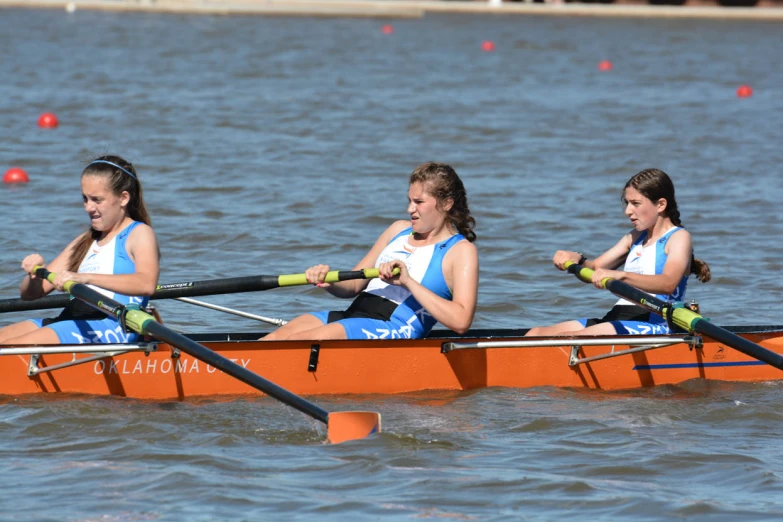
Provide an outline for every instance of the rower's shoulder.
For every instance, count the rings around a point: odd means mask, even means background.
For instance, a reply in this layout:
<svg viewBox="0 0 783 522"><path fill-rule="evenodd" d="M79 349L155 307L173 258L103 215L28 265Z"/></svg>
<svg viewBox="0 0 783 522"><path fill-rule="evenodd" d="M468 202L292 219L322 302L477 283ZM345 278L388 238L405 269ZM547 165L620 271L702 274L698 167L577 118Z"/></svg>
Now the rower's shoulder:
<svg viewBox="0 0 783 522"><path fill-rule="evenodd" d="M407 220L398 220L393 223L386 229L385 233L390 235L395 236L401 232L411 227L411 222Z"/></svg>
<svg viewBox="0 0 783 522"><path fill-rule="evenodd" d="M669 242L675 245L682 245L690 247L692 243L692 237L689 231L682 227L672 232L669 238Z"/></svg>
<svg viewBox="0 0 783 522"><path fill-rule="evenodd" d="M133 228L128 235L128 239L134 242L138 241L147 242L157 242L156 234L154 230L151 226L146 224L142 222L138 222Z"/></svg>
<svg viewBox="0 0 783 522"><path fill-rule="evenodd" d="M478 255L478 250L475 244L464 237L458 241L451 247L450 251L460 256L464 255L473 257Z"/></svg>
<svg viewBox="0 0 783 522"><path fill-rule="evenodd" d="M690 238L691 236L690 232L686 229L683 227L678 227L678 229L674 231L671 235L671 237Z"/></svg>

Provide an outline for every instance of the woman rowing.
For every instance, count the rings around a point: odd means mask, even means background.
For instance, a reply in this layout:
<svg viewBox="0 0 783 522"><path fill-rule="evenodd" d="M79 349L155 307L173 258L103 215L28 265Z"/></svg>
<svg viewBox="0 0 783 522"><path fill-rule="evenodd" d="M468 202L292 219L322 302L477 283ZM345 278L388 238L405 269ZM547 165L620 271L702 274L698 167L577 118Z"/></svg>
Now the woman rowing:
<svg viewBox="0 0 783 522"><path fill-rule="evenodd" d="M592 261L577 251L556 251L553 261L558 269L565 270L565 263L570 261L594 270L592 281L596 287L602 288L601 281L606 278L618 280L665 300L683 301L688 278L692 272L702 283L711 280L709 265L694 257L691 236L681 223L673 183L667 174L657 169L646 169L633 176L626 184L623 191L624 212L634 227L616 245ZM567 321L550 326L533 328L525 335L532 336L639 334L671 334L668 324L663 318L621 298L606 315L599 319L583 319ZM624 263L623 270L616 269Z"/></svg>
<svg viewBox="0 0 783 522"><path fill-rule="evenodd" d="M404 220L396 221L381 234L365 257L356 266L354 270L377 267L381 278L372 280L353 280L330 284L323 282L330 266L317 264L306 271L307 282L321 286L336 297L356 298L347 310L306 314L298 317L263 338L267 340L292 339L340 339L419 338L425 336L437 322L458 333L467 332L473 320L477 299L479 265L474 233L475 219L470 215L465 188L454 169L447 164L428 162L417 167L410 176L408 193L410 221Z"/></svg>
<svg viewBox="0 0 783 522"><path fill-rule="evenodd" d="M91 220L91 227L71 242L46 268L57 275L53 284L36 277L33 267L46 265L44 258L36 253L28 255L22 262L22 268L27 274L20 286L21 298L29 300L40 298L55 289L62 291L65 283L69 281L90 285L100 292L123 304L146 305L149 297L155 290L159 274L159 249L143 199L142 188L135 169L129 162L118 156L103 156L88 164L81 175L81 186L84 208ZM135 342L137 334L124 332L117 321L74 298L58 317L39 320L26 320L0 329L0 344L70 344Z"/></svg>

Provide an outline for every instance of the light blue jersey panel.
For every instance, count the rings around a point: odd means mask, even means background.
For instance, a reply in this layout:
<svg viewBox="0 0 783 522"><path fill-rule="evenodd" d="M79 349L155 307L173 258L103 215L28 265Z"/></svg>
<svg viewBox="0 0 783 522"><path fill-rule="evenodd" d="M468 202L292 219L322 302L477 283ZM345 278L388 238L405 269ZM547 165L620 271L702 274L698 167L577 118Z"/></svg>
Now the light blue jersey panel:
<svg viewBox="0 0 783 522"><path fill-rule="evenodd" d="M141 223L134 221L113 238L110 242L101 247L94 241L79 267L78 272L83 273L106 274L111 275L132 274L136 272L136 267L134 262L130 257L127 251L127 240L130 233ZM89 285L97 291L119 302L124 305L133 304L145 307L149 301L149 296L140 297L124 295Z"/></svg>
<svg viewBox="0 0 783 522"><path fill-rule="evenodd" d="M645 275L662 275L668 256L665 251L666 244L674 232L681 229L681 227L674 227L668 231L652 245L644 247L642 245L647 236L647 231L643 232L633 244L627 257L623 271ZM685 274L672 294L654 294L660 299L666 301L680 301L684 300L689 274ZM621 298L616 304L621 305L632 305L633 303Z"/></svg>

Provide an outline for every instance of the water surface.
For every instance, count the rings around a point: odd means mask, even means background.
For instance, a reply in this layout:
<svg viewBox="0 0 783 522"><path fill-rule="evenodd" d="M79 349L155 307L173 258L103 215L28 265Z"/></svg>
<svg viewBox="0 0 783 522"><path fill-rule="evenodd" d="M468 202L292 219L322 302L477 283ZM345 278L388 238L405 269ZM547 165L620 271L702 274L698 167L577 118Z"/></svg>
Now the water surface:
<svg viewBox="0 0 783 522"><path fill-rule="evenodd" d="M407 175L424 160L451 162L463 178L476 221L482 286L474 327L526 327L604 312L615 299L554 269L549 261L557 248L598 255L630 229L619 201L624 182L641 168L660 167L673 177L684 224L693 233L696 255L711 264L714 280L705 286L692 279L688 293L718 325L781 324L775 298L781 294L780 129L783 124L783 79L779 63L778 24L725 21L511 17L442 15L395 22L392 36L379 30L389 20L188 16L0 9L0 169L22 166L32 178L27 186L0 186L0 293L15 297L21 258L37 250L49 261L88 224L81 205L78 174L89 159L109 152L125 156L137 166L163 254L161 282L300 272L316 262L350 270L391 220L406 218ZM265 397L162 403L97 397L0 397L0 519L69 520L361 519L550 520L567 516L596 520L706 518L711 520L772 519L782 515L778 384L686 383L680 386L621 393L544 389L317 398L325 409L374 409L384 414L385 434L336 447L323 445L324 430L313 421ZM209 298L211 302L276 318L346 305L316 289L298 288ZM175 302L158 304L168 325L187 332L259 330L258 323ZM54 111L62 123L57 130L40 130L34 122L43 111ZM734 90L745 82L755 89L753 98L737 99ZM609 74L596 69L603 58L615 63ZM483 40L495 41L495 53L481 52ZM28 316L6 313L2 325Z"/></svg>

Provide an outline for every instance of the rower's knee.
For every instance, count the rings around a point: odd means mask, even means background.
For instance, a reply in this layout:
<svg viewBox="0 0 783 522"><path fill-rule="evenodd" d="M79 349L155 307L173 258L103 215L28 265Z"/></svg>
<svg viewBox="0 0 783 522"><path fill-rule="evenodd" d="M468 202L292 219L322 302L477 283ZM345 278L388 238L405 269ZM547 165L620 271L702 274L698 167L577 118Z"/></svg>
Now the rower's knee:
<svg viewBox="0 0 783 522"><path fill-rule="evenodd" d="M526 337L531 336L540 336L542 328L540 327L533 327L528 330L525 334Z"/></svg>

